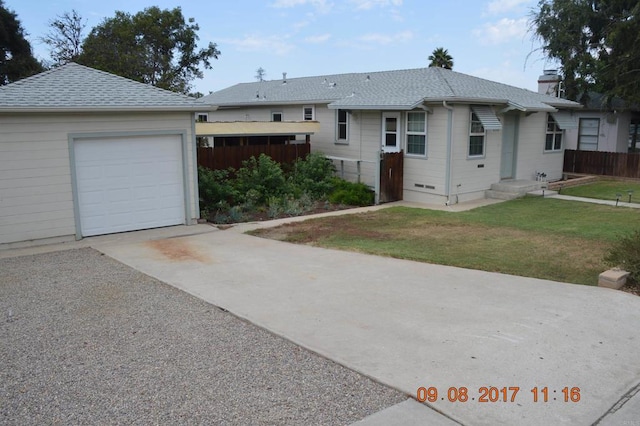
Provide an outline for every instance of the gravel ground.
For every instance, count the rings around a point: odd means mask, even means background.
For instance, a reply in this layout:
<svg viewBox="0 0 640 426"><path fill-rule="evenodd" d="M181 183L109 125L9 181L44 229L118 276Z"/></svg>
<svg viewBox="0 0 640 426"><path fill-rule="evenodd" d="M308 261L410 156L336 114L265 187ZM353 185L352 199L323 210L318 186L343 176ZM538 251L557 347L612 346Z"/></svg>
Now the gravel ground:
<svg viewBox="0 0 640 426"><path fill-rule="evenodd" d="M123 265L91 249L80 249L0 260L0 424L205 424L230 425L346 425L405 400L406 396L312 353L196 298Z"/></svg>

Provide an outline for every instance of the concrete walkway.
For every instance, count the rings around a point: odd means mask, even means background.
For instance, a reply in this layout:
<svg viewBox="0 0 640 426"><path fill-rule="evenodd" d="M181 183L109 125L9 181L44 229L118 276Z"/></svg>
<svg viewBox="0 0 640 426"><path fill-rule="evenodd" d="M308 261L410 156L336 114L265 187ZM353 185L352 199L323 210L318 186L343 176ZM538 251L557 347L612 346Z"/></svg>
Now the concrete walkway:
<svg viewBox="0 0 640 426"><path fill-rule="evenodd" d="M412 399L361 421L360 426L400 424L469 425L517 424L522 425L608 425L635 424L640 416L640 333L640 298L619 291L428 264L290 244L243 235L251 226L268 226L273 224L245 225L188 236L149 241L95 244L95 248L126 264L206 300L313 351L415 397L419 387L434 388L439 394L433 403L421 404ZM484 392L487 402L480 402Z"/></svg>

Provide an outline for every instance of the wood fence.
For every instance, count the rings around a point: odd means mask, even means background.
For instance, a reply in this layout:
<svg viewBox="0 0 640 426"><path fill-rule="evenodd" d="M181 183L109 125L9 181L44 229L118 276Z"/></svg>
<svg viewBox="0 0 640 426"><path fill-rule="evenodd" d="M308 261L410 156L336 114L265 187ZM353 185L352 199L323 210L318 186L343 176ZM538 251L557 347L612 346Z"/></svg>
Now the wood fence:
<svg viewBox="0 0 640 426"><path fill-rule="evenodd" d="M591 174L631 178L640 178L640 154L632 153L618 153L593 151L565 150L564 159L564 173L571 173Z"/></svg>
<svg viewBox="0 0 640 426"><path fill-rule="evenodd" d="M198 148L197 155L198 165L216 170L227 169L231 167L237 170L242 166L242 162L252 157L258 157L263 153L267 155L279 164L293 163L298 158L305 158L310 152L310 143L301 143L303 144L261 145L210 147Z"/></svg>

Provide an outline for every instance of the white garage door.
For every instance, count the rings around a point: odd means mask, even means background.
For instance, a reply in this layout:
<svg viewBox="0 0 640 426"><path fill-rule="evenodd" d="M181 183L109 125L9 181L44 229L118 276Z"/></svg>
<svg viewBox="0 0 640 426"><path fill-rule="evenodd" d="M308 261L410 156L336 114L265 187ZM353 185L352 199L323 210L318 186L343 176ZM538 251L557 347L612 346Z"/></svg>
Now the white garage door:
<svg viewBox="0 0 640 426"><path fill-rule="evenodd" d="M163 136L89 139L76 140L74 146L76 178L81 235L86 236L97 235L181 224L185 223L185 207L182 154L182 145L180 136L171 135Z"/></svg>

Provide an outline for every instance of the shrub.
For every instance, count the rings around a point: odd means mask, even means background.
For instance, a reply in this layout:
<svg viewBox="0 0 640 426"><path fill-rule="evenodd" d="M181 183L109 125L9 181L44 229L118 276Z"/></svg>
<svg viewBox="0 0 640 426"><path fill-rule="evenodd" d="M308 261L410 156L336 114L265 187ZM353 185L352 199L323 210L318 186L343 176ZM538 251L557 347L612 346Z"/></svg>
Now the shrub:
<svg viewBox="0 0 640 426"><path fill-rule="evenodd" d="M226 170L213 170L200 166L198 168L198 183L200 202L201 208L206 211L212 211L216 210L225 203L233 204L238 195L232 183L229 179L230 171Z"/></svg>
<svg viewBox="0 0 640 426"><path fill-rule="evenodd" d="M638 230L629 236L624 237L614 244L607 255L605 256L604 261L607 265L620 268L630 273L630 277L635 283L640 283L640 230Z"/></svg>
<svg viewBox="0 0 640 426"><path fill-rule="evenodd" d="M317 199L325 196L332 190L332 182L335 171L334 164L321 153L313 152L308 155L305 159L298 159L294 164L290 176L290 180L299 192L307 194Z"/></svg>
<svg viewBox="0 0 640 426"><path fill-rule="evenodd" d="M355 183L336 178L333 178L333 190L329 196L328 199L331 203L358 206L373 205L375 196L373 191L369 187L362 183Z"/></svg>
<svg viewBox="0 0 640 426"><path fill-rule="evenodd" d="M253 190L254 199L251 199L252 203L263 204L272 196L277 196L285 192L286 188L286 180L280 165L265 154L261 154L258 158L253 157L243 162L243 166L237 172L235 182L235 187L243 201L247 193L251 190Z"/></svg>

